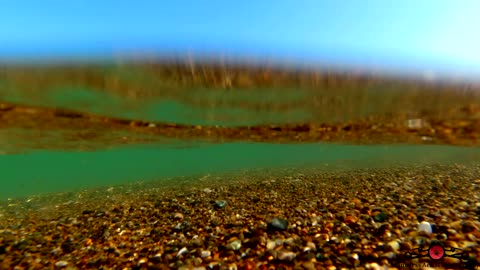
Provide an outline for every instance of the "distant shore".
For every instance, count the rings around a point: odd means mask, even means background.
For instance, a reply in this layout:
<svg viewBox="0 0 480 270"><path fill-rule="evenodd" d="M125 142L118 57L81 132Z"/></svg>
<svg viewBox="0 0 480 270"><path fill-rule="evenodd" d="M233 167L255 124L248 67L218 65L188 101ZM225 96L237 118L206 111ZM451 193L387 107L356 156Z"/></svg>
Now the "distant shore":
<svg viewBox="0 0 480 270"><path fill-rule="evenodd" d="M426 144L441 144L475 146L480 145L480 85L463 82L436 82L414 79L387 77L360 71L343 72L326 69L297 69L287 66L209 62L199 62L184 60L100 63L96 64L7 65L0 68L0 130L23 128L40 131L56 130L62 132L73 131L73 134L61 135L63 140L83 141L88 140L112 141L119 144L149 141L153 136L183 139L194 138L219 141L302 142L331 142L365 144L391 143ZM136 107L152 100L172 100L206 111L212 108L243 109L254 115L258 112L281 112L298 109L309 115L309 121L280 124L262 124L247 126L192 125L184 123L152 121L95 114L86 110L45 106L44 99L61 91L72 91L71 87L112 94L135 101ZM268 89L281 96L288 90L292 93L302 91L303 95L301 99L278 102L252 98L246 101L239 94L254 95ZM132 136L104 136L112 130L131 133ZM198 98L216 91L230 96L217 95L211 98ZM95 102L101 107L102 99ZM342 120L334 121L340 115Z"/></svg>

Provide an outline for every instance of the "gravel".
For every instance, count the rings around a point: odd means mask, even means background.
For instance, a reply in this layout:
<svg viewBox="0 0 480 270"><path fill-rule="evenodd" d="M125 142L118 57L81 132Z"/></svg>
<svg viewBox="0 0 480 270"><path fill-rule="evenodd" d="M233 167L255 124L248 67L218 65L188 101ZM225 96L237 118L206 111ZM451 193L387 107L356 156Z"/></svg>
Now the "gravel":
<svg viewBox="0 0 480 270"><path fill-rule="evenodd" d="M446 246L459 248L467 252L470 262L480 263L480 224L478 216L478 203L480 199L480 165L465 165L439 165L377 169L348 170L333 172L314 170L283 170L276 173L261 172L218 176L201 181L185 178L117 186L113 189L104 188L45 196L38 196L0 202L0 269L340 269L344 268L371 269L401 269L403 264L428 261L429 258L411 260L405 253L415 248L428 246L433 241L440 241ZM443 263L458 263L458 259L447 257ZM223 199L224 207L217 206Z"/></svg>

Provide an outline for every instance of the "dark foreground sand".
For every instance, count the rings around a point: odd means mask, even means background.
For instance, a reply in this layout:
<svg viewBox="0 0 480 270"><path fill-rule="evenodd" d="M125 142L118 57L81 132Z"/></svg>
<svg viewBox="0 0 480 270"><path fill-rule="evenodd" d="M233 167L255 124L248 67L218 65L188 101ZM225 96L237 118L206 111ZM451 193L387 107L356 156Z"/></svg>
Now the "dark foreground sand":
<svg viewBox="0 0 480 270"><path fill-rule="evenodd" d="M435 238L446 247L459 247L467 263L480 265L480 165L464 165L440 165L333 172L287 170L274 172L248 173L225 176L207 176L195 180L180 178L149 183L139 183L122 186L2 202L0 206L0 269L330 269L380 269L387 266L393 269L410 269L422 262L435 266L430 258L412 260L405 253L420 246L428 247ZM463 267L456 258L444 258L438 265L448 268Z"/></svg>

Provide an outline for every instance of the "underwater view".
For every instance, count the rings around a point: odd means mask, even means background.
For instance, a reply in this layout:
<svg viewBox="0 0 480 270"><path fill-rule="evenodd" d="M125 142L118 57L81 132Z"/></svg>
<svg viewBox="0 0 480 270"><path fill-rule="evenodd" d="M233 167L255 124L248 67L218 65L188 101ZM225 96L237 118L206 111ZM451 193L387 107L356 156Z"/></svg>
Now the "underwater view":
<svg viewBox="0 0 480 270"><path fill-rule="evenodd" d="M112 62L93 65L9 65L0 70L1 99L0 212L0 256L2 269L265 269L408 268L414 265L435 264L429 253L441 246L442 267L461 267L478 264L480 225L480 87L472 83L438 82L324 70L305 70L253 65L181 62Z"/></svg>
<svg viewBox="0 0 480 270"><path fill-rule="evenodd" d="M378 0L340 2L331 0L313 1L197 1L45 0L41 1L13 1L0 7L0 270L77 270L84 269L139 270L368 269L480 269L480 38L477 34L479 2L475 0L384 1Z"/></svg>

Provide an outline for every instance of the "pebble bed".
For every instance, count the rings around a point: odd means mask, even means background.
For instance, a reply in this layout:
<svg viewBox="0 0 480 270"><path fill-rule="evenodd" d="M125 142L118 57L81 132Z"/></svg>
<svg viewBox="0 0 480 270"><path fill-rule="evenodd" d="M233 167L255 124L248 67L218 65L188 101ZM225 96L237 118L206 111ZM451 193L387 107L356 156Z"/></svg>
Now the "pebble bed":
<svg viewBox="0 0 480 270"><path fill-rule="evenodd" d="M310 170L236 174L228 176L205 176L194 179L183 178L102 188L91 190L4 201L0 203L0 269L264 269L410 269L416 264L425 263L433 267L431 258L410 259L406 253L416 248L427 247L434 241L439 241L445 246L459 248L464 252L464 260L449 257L442 259L437 268L450 268L480 265L480 165L438 165L336 171L329 172Z"/></svg>

